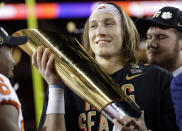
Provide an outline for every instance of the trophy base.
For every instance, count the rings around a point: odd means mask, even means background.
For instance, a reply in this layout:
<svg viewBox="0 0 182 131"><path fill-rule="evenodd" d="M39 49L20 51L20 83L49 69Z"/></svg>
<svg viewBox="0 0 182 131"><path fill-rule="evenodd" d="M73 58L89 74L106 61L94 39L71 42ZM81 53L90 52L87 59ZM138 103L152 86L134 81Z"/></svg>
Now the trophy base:
<svg viewBox="0 0 182 131"><path fill-rule="evenodd" d="M127 121L122 119L124 116L136 118L140 118L141 114L141 113L140 109L135 106L131 106L134 102L128 99L126 102L125 100L123 101L115 102L108 105L104 108L101 112L104 116L112 122L113 122L114 119L116 119L120 121L122 123L120 124L127 125Z"/></svg>

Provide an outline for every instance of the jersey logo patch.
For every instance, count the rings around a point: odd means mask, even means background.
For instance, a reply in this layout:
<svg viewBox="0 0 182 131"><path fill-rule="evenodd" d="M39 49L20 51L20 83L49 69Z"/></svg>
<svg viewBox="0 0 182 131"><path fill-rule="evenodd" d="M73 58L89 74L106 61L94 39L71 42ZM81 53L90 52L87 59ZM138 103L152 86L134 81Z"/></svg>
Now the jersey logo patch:
<svg viewBox="0 0 182 131"><path fill-rule="evenodd" d="M131 76L127 76L129 75L127 73L126 80L130 80L139 76L143 75L144 73L135 75Z"/></svg>

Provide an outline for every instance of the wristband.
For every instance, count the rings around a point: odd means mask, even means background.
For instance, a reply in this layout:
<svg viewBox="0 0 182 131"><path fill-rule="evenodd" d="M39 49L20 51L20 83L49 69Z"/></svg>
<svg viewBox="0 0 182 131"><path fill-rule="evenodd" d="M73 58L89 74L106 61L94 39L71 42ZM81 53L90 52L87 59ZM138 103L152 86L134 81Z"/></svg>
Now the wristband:
<svg viewBox="0 0 182 131"><path fill-rule="evenodd" d="M64 94L64 89L60 88L60 86L58 85L50 85L49 88L49 97L47 110L46 114L65 114L65 109Z"/></svg>

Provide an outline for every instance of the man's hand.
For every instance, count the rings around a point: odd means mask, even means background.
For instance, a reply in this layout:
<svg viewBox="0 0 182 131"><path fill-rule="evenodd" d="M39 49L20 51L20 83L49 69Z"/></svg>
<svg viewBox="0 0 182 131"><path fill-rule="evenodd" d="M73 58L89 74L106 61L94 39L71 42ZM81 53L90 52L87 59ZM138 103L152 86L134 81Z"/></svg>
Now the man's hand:
<svg viewBox="0 0 182 131"><path fill-rule="evenodd" d="M126 125L122 125L120 121L119 123L119 121L115 119L113 120L114 124L113 131L148 131L148 129L146 127L144 119L144 113L143 111L141 117L137 119L135 118L128 117L126 116L121 119L127 121L127 124Z"/></svg>
<svg viewBox="0 0 182 131"><path fill-rule="evenodd" d="M55 59L53 54L50 55L50 52L48 48L38 47L37 51L34 52L32 56L32 63L38 70L42 76L46 81L49 85L52 84L59 84L60 82L59 77L58 79L57 73L55 67Z"/></svg>

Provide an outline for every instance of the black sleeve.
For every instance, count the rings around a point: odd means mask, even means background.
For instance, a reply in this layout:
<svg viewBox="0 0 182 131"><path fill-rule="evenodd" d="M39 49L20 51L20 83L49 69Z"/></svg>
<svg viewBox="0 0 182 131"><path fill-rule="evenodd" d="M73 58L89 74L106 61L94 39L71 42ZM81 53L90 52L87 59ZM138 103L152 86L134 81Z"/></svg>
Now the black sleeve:
<svg viewBox="0 0 182 131"><path fill-rule="evenodd" d="M161 106L160 110L161 109L160 113L161 111L160 117L161 121L160 125L161 129L159 130L164 131L179 131L179 129L176 123L176 118L173 104L171 99L170 88L170 83L173 77L172 74L171 74L164 72L164 74L161 74L160 78L161 80L161 91L160 89L161 95L160 100Z"/></svg>

